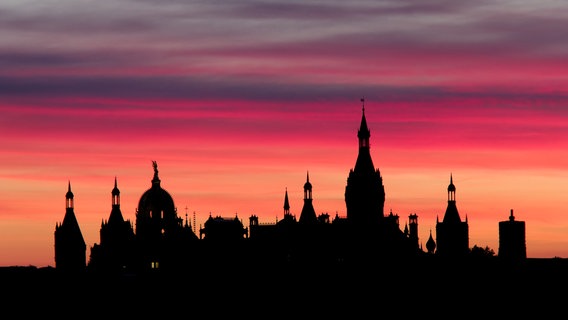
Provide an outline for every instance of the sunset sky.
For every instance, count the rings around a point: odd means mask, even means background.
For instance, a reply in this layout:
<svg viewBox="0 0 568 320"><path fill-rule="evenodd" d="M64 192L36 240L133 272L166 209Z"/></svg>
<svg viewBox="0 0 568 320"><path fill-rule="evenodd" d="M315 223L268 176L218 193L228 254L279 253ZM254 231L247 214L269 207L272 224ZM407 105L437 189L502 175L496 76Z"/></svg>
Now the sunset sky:
<svg viewBox="0 0 568 320"><path fill-rule="evenodd" d="M111 213L111 191L117 178L123 216L134 223L139 198L151 185L153 160L157 161L162 187L172 195L179 215L194 220L197 232L209 215L241 218L246 227L252 213L267 224L282 218L284 195L287 188L292 212L299 217L303 203L303 185L309 172L316 213L346 216L344 194L348 172L354 166L358 150L357 132L364 98L373 160L383 177L386 194L385 211L400 215L401 230L411 214L418 214L420 244L424 246L438 219L442 219L447 205L447 188L451 174L456 188L456 200L461 219L469 219L469 244L498 250L498 224L514 212L516 220L525 221L527 254L529 258L568 257L568 7L565 2L544 0L521 1L317 0L217 1L111 0L7 0L0 2L0 266L23 265L54 266L54 231L65 215L65 195L69 181L75 197L75 213L87 245L87 259L92 245L100 242L100 225Z"/></svg>

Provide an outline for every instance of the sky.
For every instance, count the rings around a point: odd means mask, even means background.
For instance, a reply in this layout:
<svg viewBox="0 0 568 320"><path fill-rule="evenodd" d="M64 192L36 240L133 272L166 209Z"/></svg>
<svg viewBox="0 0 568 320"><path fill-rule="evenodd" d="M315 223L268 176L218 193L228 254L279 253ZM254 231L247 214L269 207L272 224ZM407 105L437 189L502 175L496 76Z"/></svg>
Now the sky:
<svg viewBox="0 0 568 320"><path fill-rule="evenodd" d="M339 0L196 1L174 0L5 0L0 3L0 266L54 266L54 229L65 216L65 196L69 182L74 195L75 213L87 245L87 260L92 246L100 241L100 226L111 214L111 190L117 178L123 216L134 223L139 198L150 187L153 174L152 161L157 161L162 187L171 194L180 216L188 218L197 232L209 216L239 217L247 227L250 215L258 215L260 223L272 223L283 217L284 193L288 190L291 213L299 217L303 203L303 186L309 173L316 213L346 216L344 194L348 172L354 166L358 150L357 134L364 104L374 165L381 171L386 194L385 211L399 215L402 230L410 214L418 215L419 241L423 247L445 212L450 174L456 187L456 202L461 219L469 222L469 246L490 247L497 255L499 246L498 222L508 220L513 209L515 220L526 223L526 246L528 258L568 257L568 25L568 4L560 1L538 0L493 1Z"/></svg>

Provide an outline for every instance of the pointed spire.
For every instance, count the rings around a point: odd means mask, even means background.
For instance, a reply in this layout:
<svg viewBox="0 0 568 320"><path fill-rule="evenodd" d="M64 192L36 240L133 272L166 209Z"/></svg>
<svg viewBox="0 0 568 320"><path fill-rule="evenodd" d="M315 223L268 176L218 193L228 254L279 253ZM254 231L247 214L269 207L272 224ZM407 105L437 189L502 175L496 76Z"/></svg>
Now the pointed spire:
<svg viewBox="0 0 568 320"><path fill-rule="evenodd" d="M312 185L309 181L309 171L307 171L306 179L306 183L304 185L304 189L306 190L310 190L312 189Z"/></svg>
<svg viewBox="0 0 568 320"><path fill-rule="evenodd" d="M112 198L111 202L112 206L111 212L108 221L108 225L118 226L122 226L125 222L124 218L120 209L120 193L117 182L117 177L115 176L114 182L114 186L111 192Z"/></svg>
<svg viewBox="0 0 568 320"><path fill-rule="evenodd" d="M309 172L307 172L306 178L306 182L304 185L304 203L301 214L300 213L299 223L313 223L317 222L317 216L313 207L312 200L312 186L309 180Z"/></svg>
<svg viewBox="0 0 568 320"><path fill-rule="evenodd" d="M450 183L447 188L448 200L448 204L443 218L443 222L450 222L454 223L461 222L461 218L460 218L456 204L456 188L453 182L453 177L450 173Z"/></svg>
<svg viewBox="0 0 568 320"><path fill-rule="evenodd" d="M312 199L312 185L309 181L309 171L307 172L306 181L304 185L304 199Z"/></svg>
<svg viewBox="0 0 568 320"><path fill-rule="evenodd" d="M120 192L117 186L117 178L115 175L114 186L114 187L111 192L112 196L112 206L114 207L118 207L120 204Z"/></svg>
<svg viewBox="0 0 568 320"><path fill-rule="evenodd" d="M284 215L289 214L290 207L289 202L287 188L287 186L285 191L284 208Z"/></svg>
<svg viewBox="0 0 568 320"><path fill-rule="evenodd" d="M69 180L68 182L68 190L66 194L66 198L69 199L73 199L74 196L71 190L71 185Z"/></svg>
<svg viewBox="0 0 568 320"><path fill-rule="evenodd" d="M456 188L454 184L453 183L453 176L451 172L450 177L450 182L448 186L447 190L449 194L449 200L455 200L455 195Z"/></svg>
<svg viewBox="0 0 568 320"><path fill-rule="evenodd" d="M450 177L450 184L448 186L448 191L455 191L455 185L453 183L453 176L451 172Z"/></svg>
<svg viewBox="0 0 568 320"><path fill-rule="evenodd" d="M115 176L114 184L114 188L112 190L112 194L113 196L117 196L121 193L120 192L117 186L117 177Z"/></svg>
<svg viewBox="0 0 568 320"><path fill-rule="evenodd" d="M368 128L365 113L364 98L362 98L361 101L363 105L362 106L362 115L360 127L358 133L358 137L361 139L366 139L367 143L370 136L370 132Z"/></svg>
<svg viewBox="0 0 568 320"><path fill-rule="evenodd" d="M71 209L71 211L74 207L74 202L73 197L74 199L74 195L71 190L70 180L68 183L68 190L65 197L66 197L65 208L67 209Z"/></svg>

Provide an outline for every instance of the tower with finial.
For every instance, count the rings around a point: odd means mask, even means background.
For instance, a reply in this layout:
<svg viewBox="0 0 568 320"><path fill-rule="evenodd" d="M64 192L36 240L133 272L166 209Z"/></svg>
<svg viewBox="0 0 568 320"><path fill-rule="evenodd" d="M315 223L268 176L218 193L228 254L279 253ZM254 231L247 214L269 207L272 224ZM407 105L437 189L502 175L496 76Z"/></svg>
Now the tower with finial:
<svg viewBox="0 0 568 320"><path fill-rule="evenodd" d="M190 228L184 228L182 218L178 216L177 209L174 203L173 197L161 185L161 181L158 174L158 166L156 161L152 161L152 164L154 172L150 188L144 192L140 198L136 212L136 235L137 249L144 254L140 259L144 269L160 269L173 267L176 259L185 259L183 250L189 237L184 234L194 234ZM178 241L173 241L173 239L185 239Z"/></svg>
<svg viewBox="0 0 568 320"><path fill-rule="evenodd" d="M84 272L86 268L86 245L74 211L74 195L71 189L71 185L69 180L68 185L68 189L65 196L65 215L62 222L56 224L54 235L55 245L55 268L66 273Z"/></svg>
<svg viewBox="0 0 568 320"><path fill-rule="evenodd" d="M88 267L100 271L116 273L129 272L135 269L134 263L135 241L134 229L130 220L125 220L122 214L120 206L120 191L118 188L117 178L115 177L114 182L114 186L111 192L112 199L111 202L111 212L107 221L102 221L100 231L100 243L94 244L91 248L91 254Z"/></svg>
<svg viewBox="0 0 568 320"><path fill-rule="evenodd" d="M306 181L304 185L304 204L300 216L298 223L303 224L313 224L317 222L317 218L315 210L313 206L312 189L312 185L309 180L309 172L307 172L306 177Z"/></svg>
<svg viewBox="0 0 568 320"><path fill-rule="evenodd" d="M383 180L379 169L374 166L370 151L370 131L368 127L365 112L364 98L361 98L362 112L360 126L357 134L358 140L358 153L354 168L350 170L345 191L345 199L349 224L356 228L377 227L384 217L385 190L383 184Z"/></svg>
<svg viewBox="0 0 568 320"><path fill-rule="evenodd" d="M437 249L436 253L440 256L452 258L460 258L466 256L469 252L469 231L467 217L462 221L459 214L456 203L456 188L453 182L453 175L450 173L450 182L447 188L448 198L446 210L442 222L437 219L436 226L436 239Z"/></svg>

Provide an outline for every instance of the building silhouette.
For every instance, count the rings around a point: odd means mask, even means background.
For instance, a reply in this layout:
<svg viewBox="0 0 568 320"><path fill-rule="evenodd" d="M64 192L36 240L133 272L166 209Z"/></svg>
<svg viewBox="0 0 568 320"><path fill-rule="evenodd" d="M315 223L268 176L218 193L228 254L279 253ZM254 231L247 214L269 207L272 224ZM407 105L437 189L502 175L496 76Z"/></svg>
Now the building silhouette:
<svg viewBox="0 0 568 320"><path fill-rule="evenodd" d="M101 224L100 233L100 244L94 244L91 248L90 262L89 263L91 268L107 272L121 272L133 265L135 256L135 236L132 224L129 220L125 220L120 209L120 192L117 185L117 179L115 176L114 187L111 192L112 198L111 211L108 220L103 220Z"/></svg>
<svg viewBox="0 0 568 320"><path fill-rule="evenodd" d="M169 192L162 188L158 172L157 162L153 160L154 173L150 188L144 192L140 198L136 212L136 223L134 232L131 222L123 218L120 208L120 193L117 186L117 179L112 190L112 207L109 219L101 223L100 243L93 245L88 266L90 270L102 272L135 272L154 272L158 270L173 270L185 267L192 261L188 260L197 240L196 236L186 217L185 224L182 218L178 216L177 209Z"/></svg>
<svg viewBox="0 0 568 320"><path fill-rule="evenodd" d="M62 222L56 224L54 235L55 246L55 267L59 270L66 272L79 272L84 271L86 264L86 245L74 211L74 195L71 189L71 185L69 180L68 185L68 190L65 196L65 214Z"/></svg>
<svg viewBox="0 0 568 320"><path fill-rule="evenodd" d="M178 216L177 208L171 195L161 187L161 181L158 174L157 162L153 161L154 174L151 187L140 198L136 212L136 264L133 269L141 271L147 271L157 269L175 269L188 263L188 253L197 239L186 217L185 224L182 218Z"/></svg>
<svg viewBox="0 0 568 320"><path fill-rule="evenodd" d="M469 227L466 215L465 220L462 222L456 204L456 188L454 184L452 175L450 175L450 183L447 188L448 196L448 203L442 222L437 219L436 226L436 252L439 256L449 258L459 258L466 257L469 252Z"/></svg>
<svg viewBox="0 0 568 320"><path fill-rule="evenodd" d="M179 216L172 195L161 186L157 162L152 162L154 172L150 188L143 193L138 203L135 225L124 219L120 209L120 194L115 177L111 195L111 210L109 218L101 222L100 243L93 245L88 264L85 260L85 245L73 209L73 195L70 188L66 196L66 214L62 224L55 227L56 269L74 269L105 273L137 273L178 272L200 267L207 268L223 267L244 268L268 266L306 270L306 266L316 267L343 266L389 266L393 264L407 265L419 258L429 259L433 257L462 258L470 253L468 220L462 221L456 205L456 188L451 174L448 189L448 204L442 221L436 220L436 241L431 234L426 242L426 252L420 246L418 215L412 212L401 231L399 216L391 211L384 214L385 190L379 168L375 167L370 151L370 133L365 114L364 99L360 125L357 133L358 152L354 167L349 170L345 190L346 217L336 213L332 218L328 213L317 214L314 201L317 197L308 170L303 187L303 204L299 217L294 214L288 198L288 187L284 193L282 219L271 222L263 222L254 214L248 217L248 228L237 215L229 217L211 214L197 235L186 214L184 219ZM524 224L513 220L512 211L510 221L500 223L500 256L524 259L526 255L524 243Z"/></svg>
<svg viewBox="0 0 568 320"><path fill-rule="evenodd" d="M513 209L511 209L509 219L506 221L499 221L499 240L498 257L501 259L515 262L522 261L526 259L525 221L515 221L515 218L513 214Z"/></svg>
<svg viewBox="0 0 568 320"><path fill-rule="evenodd" d="M374 166L370 151L370 131L368 128L363 105L363 112L360 127L357 135L359 144L358 154L354 168L350 170L347 181L347 185L345 189L345 200L348 220L353 228L369 228L373 229L377 228L384 219L384 213L385 191L382 178L379 169Z"/></svg>

